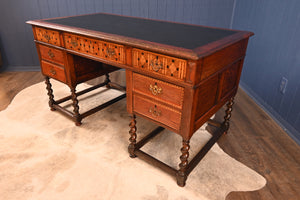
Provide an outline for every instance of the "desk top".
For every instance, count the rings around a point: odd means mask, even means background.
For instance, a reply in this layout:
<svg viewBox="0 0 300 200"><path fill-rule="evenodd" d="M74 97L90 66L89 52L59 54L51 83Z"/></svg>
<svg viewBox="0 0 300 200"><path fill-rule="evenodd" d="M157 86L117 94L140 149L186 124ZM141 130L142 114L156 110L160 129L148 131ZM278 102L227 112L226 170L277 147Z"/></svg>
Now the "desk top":
<svg viewBox="0 0 300 200"><path fill-rule="evenodd" d="M237 40L251 36L252 32L241 31L203 26L171 22L124 16L102 13L92 14L75 16L49 19L30 21L26 23L41 26L86 35L110 41L126 44L140 48L142 47L147 49L171 54L190 59L197 59L208 54L210 49L224 48L224 45L229 45Z"/></svg>

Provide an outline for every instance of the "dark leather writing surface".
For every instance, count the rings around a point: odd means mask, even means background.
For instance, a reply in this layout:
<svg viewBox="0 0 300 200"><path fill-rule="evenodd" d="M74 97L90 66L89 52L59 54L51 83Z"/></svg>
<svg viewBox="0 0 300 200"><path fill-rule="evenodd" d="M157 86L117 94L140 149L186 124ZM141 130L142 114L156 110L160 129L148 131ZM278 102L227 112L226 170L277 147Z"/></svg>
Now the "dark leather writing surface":
<svg viewBox="0 0 300 200"><path fill-rule="evenodd" d="M138 39L174 46L189 49L193 49L215 41L236 33L236 31L211 28L184 24L173 23L136 18L114 15L99 13L98 14L86 15L55 19L45 20L48 22L63 25L97 31L106 33L115 34Z"/></svg>

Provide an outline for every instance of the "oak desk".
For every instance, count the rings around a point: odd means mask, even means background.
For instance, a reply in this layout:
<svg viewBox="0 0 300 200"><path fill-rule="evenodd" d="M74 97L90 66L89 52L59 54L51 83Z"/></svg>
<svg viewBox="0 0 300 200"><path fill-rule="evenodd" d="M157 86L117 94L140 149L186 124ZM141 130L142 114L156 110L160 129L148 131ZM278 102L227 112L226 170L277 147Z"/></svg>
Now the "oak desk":
<svg viewBox="0 0 300 200"><path fill-rule="evenodd" d="M32 21L26 22L33 26L33 32L40 58L42 71L46 78L50 108L60 110L59 103L68 99L73 99L74 113L66 113L80 125L82 117L79 113L76 86L79 83L101 75L107 75L107 80L99 86L110 85L108 73L119 68L126 68L126 80L127 110L131 114L130 131L130 143L128 149L131 157L139 157L176 177L179 186L184 186L188 175L223 133L227 132L233 104L233 99L237 91L249 37L254 34L250 32L216 28L122 16L100 13L94 14ZM182 136L182 144L179 169L174 169L140 150L144 144L164 129L164 127ZM194 132L208 121L210 125L220 127L197 155L189 163L189 142ZM143 117L159 125L160 126L140 141L136 143L136 115ZM71 88L71 95L63 100L54 101L49 77L65 83ZM210 120L211 116L219 110L228 101L224 122L220 123ZM123 95L113 102L117 101L125 96Z"/></svg>

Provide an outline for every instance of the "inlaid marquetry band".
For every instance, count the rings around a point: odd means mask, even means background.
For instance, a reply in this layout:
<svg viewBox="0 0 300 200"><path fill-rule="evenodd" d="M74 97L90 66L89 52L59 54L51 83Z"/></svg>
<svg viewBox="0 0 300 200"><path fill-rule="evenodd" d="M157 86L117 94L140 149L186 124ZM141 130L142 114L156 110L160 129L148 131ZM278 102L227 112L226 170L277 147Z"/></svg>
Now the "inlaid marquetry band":
<svg viewBox="0 0 300 200"><path fill-rule="evenodd" d="M60 32L49 29L41 28L37 27L35 28L36 38L39 42L40 41L55 45L60 46L61 46L59 33Z"/></svg>
<svg viewBox="0 0 300 200"><path fill-rule="evenodd" d="M185 60L152 52L146 51L139 49L133 49L132 51L133 61L132 59L133 67L139 68L157 73L159 73L167 76L181 80L184 80L186 76L186 71L187 61Z"/></svg>
<svg viewBox="0 0 300 200"><path fill-rule="evenodd" d="M65 47L68 49L93 56L112 61L119 63L125 64L125 49L123 45L108 42L97 39L82 36L74 34L67 33L63 33L63 35L65 43Z"/></svg>

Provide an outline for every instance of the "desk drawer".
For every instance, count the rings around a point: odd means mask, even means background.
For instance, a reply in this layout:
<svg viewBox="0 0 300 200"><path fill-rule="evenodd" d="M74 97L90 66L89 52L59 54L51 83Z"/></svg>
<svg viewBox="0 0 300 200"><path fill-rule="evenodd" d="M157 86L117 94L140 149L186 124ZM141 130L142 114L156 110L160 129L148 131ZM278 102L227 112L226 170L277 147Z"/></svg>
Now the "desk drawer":
<svg viewBox="0 0 300 200"><path fill-rule="evenodd" d="M151 52L138 49L134 49L132 50L133 60L133 67L135 67L157 73L166 75L170 77L182 80L184 80L186 76L186 69L187 61L185 60L180 59L163 55L154 53Z"/></svg>
<svg viewBox="0 0 300 200"><path fill-rule="evenodd" d="M64 68L60 66L42 60L41 62L42 64L42 70L43 74L50 77L60 81L66 83L66 77Z"/></svg>
<svg viewBox="0 0 300 200"><path fill-rule="evenodd" d="M64 60L63 51L53 48L48 47L43 45L39 45L40 52L42 59L57 63L61 65L64 65Z"/></svg>
<svg viewBox="0 0 300 200"><path fill-rule="evenodd" d="M59 33L60 32L48 29L36 27L35 29L36 37L37 40L40 41L54 45L59 46L61 46L61 43Z"/></svg>
<svg viewBox="0 0 300 200"><path fill-rule="evenodd" d="M140 93L147 96L157 100L162 101L177 107L181 109L182 107L184 91L184 88L165 82L155 79L144 76L139 74L133 73L133 88L134 92Z"/></svg>
<svg viewBox="0 0 300 200"><path fill-rule="evenodd" d="M118 63L125 64L125 50L123 45L121 45L100 40L90 38L77 35L74 34L64 33L65 47L68 49L76 51L82 53L90 55L104 59Z"/></svg>
<svg viewBox="0 0 300 200"><path fill-rule="evenodd" d="M133 98L133 103L134 107L133 108L134 112L138 113L151 119L158 122L168 126L176 130L179 130L181 119L181 113L178 111L168 107L160 104L152 100L141 97L138 95L134 95Z"/></svg>

